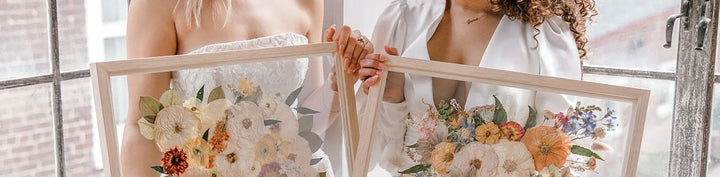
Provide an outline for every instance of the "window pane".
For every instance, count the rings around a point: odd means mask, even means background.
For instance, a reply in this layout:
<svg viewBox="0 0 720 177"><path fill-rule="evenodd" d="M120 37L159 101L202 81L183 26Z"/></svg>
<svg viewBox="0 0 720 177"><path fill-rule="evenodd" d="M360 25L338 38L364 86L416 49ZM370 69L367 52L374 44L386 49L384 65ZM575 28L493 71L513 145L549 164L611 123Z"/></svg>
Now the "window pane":
<svg viewBox="0 0 720 177"><path fill-rule="evenodd" d="M126 0L103 0L101 1L102 7L102 21L106 23L113 22L126 19L127 3L129 2Z"/></svg>
<svg viewBox="0 0 720 177"><path fill-rule="evenodd" d="M70 71L84 69L88 69L88 42L86 22L86 10L84 1L72 0L60 0L57 5L58 7L58 26L60 61L60 67L61 71Z"/></svg>
<svg viewBox="0 0 720 177"><path fill-rule="evenodd" d="M93 111L92 88L89 78L64 81L62 84L62 98L65 148L66 176L102 176L102 164L101 157L92 150L97 146L99 150L99 144L95 144L93 139L97 137L96 121L93 117Z"/></svg>
<svg viewBox="0 0 720 177"><path fill-rule="evenodd" d="M720 93L720 84L715 84L714 87L712 118L710 136L709 158L707 176L716 176L720 175L720 95L717 93Z"/></svg>
<svg viewBox="0 0 720 177"><path fill-rule="evenodd" d="M45 74L49 73L48 56L48 46L46 4L46 0L2 0L0 4L0 52L0 76L0 80L14 79Z"/></svg>
<svg viewBox="0 0 720 177"><path fill-rule="evenodd" d="M642 177L656 177L667 176L668 172L670 151L670 141L672 125L672 119L674 99L674 81L630 78L596 75L585 74L583 80L616 85L627 86L651 90L651 95L647 115L645 122L644 131L637 176Z"/></svg>
<svg viewBox="0 0 720 177"><path fill-rule="evenodd" d="M595 17L596 23L592 24L588 29L589 49L588 59L585 64L635 69L669 71L674 72L676 63L677 51L677 35L678 31L676 26L674 42L672 48L666 49L662 47L665 42L665 25L667 17L679 11L680 0L636 0L632 1L618 0L604 0L596 2L599 15Z"/></svg>
<svg viewBox="0 0 720 177"><path fill-rule="evenodd" d="M43 84L18 88L4 90L0 90L0 99L5 103L0 108L0 152L0 176L14 177L17 176L34 176L47 177L54 176L55 171L54 156L53 126L51 114L50 99L50 84Z"/></svg>

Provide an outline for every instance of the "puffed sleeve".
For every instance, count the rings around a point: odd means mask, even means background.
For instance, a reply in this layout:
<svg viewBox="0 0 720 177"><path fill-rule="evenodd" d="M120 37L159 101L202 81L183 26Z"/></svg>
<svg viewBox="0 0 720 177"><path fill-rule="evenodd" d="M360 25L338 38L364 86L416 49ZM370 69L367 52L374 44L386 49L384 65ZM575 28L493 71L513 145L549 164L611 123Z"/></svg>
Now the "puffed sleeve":
<svg viewBox="0 0 720 177"><path fill-rule="evenodd" d="M581 65L579 56L574 37L567 23L559 17L554 17L549 19L539 27L540 33L537 37L537 52L536 57L539 57L540 63L540 74L543 75L563 78L581 80ZM539 112L546 109L554 112L565 111L571 105L575 105L576 99L574 96L543 92L537 92L535 101L535 105ZM542 114L537 115L542 117Z"/></svg>
<svg viewBox="0 0 720 177"><path fill-rule="evenodd" d="M370 169L380 162L383 167L389 171L398 167L392 168L393 164L384 164L389 161L384 157L393 157L402 152L403 143L406 127L405 121L409 115L409 109L404 101L400 103L393 103L383 102L378 108L375 120L375 125L373 131L373 141L371 146L370 159L368 166ZM382 13L376 23L372 38L372 41L375 47L375 51L384 53L384 45L397 48L399 53L402 53L406 47L407 23L404 16L406 14L407 4L406 0L394 0ZM358 110L360 114L365 113L365 107L367 96L363 91L358 91L356 95Z"/></svg>

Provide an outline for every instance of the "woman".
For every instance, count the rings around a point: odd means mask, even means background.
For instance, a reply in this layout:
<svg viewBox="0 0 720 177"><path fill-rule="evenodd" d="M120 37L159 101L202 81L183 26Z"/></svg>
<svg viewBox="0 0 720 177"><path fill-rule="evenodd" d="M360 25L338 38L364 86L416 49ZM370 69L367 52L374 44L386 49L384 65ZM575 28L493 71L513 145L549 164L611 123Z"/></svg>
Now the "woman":
<svg viewBox="0 0 720 177"><path fill-rule="evenodd" d="M136 58L157 56L208 53L233 50L297 45L322 42L323 0L280 0L258 1L234 0L133 0L129 9L127 36L127 58ZM271 63L249 64L187 70L172 72L128 76L129 100L129 112L122 145L122 171L125 176L158 176L157 172L149 167L159 165L162 154L154 142L141 136L137 122L141 117L137 104L141 95L159 98L163 92L171 88L180 91L185 98L193 97L202 84L207 89L237 83L242 77L246 77L262 87L265 93L277 93L285 98L294 88L303 87L298 99L298 104L321 112L318 117L330 117L332 102L337 97L330 88L335 82L327 82L323 79L322 60L314 58L291 60ZM348 26L339 30L346 35L326 38L341 41L340 54L352 58L358 58L372 52L371 46L356 40L360 37L358 33L351 35ZM323 129L323 122L317 119L315 129Z"/></svg>
<svg viewBox="0 0 720 177"><path fill-rule="evenodd" d="M522 1L510 0L394 0L381 16L376 25L372 41L379 51L384 50L387 54L429 60L462 64L549 76L577 79L581 77L580 58L585 57L585 24L595 11L592 0L526 0ZM433 78L411 74L395 73L389 73L382 106L376 124L377 139L374 144L370 168L379 162L382 167L389 172L394 173L408 168L419 163L408 146L417 142L419 125L427 108L426 103L436 105L442 100L457 99L459 104L465 108L495 103L491 95L497 95L507 110L509 120L524 124L527 118L529 105L539 110L563 110L573 103L572 98L559 95L528 90ZM372 54L359 61L361 68L358 72L360 78L364 78L363 84L364 92L358 93L359 100L363 101L368 88L379 80L379 71L385 67L382 63L387 57L380 54Z"/></svg>

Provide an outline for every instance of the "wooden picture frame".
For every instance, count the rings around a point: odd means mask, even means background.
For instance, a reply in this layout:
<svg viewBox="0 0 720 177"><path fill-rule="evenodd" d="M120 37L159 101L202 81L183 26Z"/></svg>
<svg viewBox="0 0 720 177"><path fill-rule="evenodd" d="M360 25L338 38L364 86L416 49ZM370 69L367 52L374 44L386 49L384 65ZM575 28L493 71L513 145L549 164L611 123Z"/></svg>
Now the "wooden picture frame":
<svg viewBox="0 0 720 177"><path fill-rule="evenodd" d="M625 152L625 158L622 173L624 177L630 177L635 176L643 133L643 128L650 94L649 90L639 89L568 79L544 76L464 65L394 56L390 56L385 63L387 67L383 72L383 76L387 76L388 71L407 73L454 80L466 81L541 91L604 99L630 103L633 107L631 117L625 120L629 122L628 135ZM386 82L386 77L382 77L379 83L370 88L364 110L360 116L361 120L360 131L363 135L359 140L359 145L353 169L352 177L362 177L367 175L370 150L373 139L373 132L378 107L381 103Z"/></svg>
<svg viewBox="0 0 720 177"><path fill-rule="evenodd" d="M244 50L203 54L166 56L114 61L91 63L90 68L97 121L101 144L105 176L121 176L120 160L114 120L110 77L134 74L143 74L174 71L186 69L209 67L246 63L274 61L284 60L293 57L298 58L330 54L335 57L336 63L342 63L341 58L337 56L337 44L333 42L283 47ZM351 75L343 74L337 74L338 85L341 113L341 119L345 136L348 156L355 157L358 139L358 127L353 88L354 83L350 82ZM335 67L337 73L345 73L341 67ZM351 168L353 158L348 158L348 163Z"/></svg>

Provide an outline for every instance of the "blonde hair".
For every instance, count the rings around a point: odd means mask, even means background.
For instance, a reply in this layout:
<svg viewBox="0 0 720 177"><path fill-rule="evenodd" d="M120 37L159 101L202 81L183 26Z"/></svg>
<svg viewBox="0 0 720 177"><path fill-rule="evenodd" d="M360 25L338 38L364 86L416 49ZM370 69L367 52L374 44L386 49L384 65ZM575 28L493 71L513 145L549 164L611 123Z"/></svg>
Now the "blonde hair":
<svg viewBox="0 0 720 177"><path fill-rule="evenodd" d="M232 4L232 0L179 0L176 5L175 11L181 2L181 1L185 1L185 16L188 27L193 27L200 28L201 24L203 4L207 1L211 1L211 8L216 11L220 11L216 8L221 7L225 12L225 17L223 27L228 24L229 20L231 16Z"/></svg>

